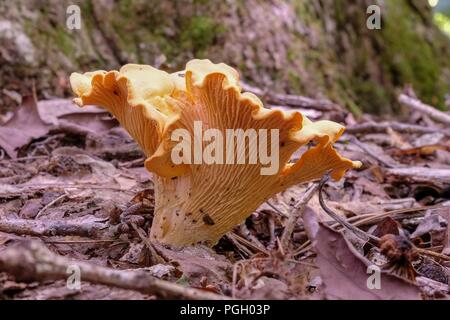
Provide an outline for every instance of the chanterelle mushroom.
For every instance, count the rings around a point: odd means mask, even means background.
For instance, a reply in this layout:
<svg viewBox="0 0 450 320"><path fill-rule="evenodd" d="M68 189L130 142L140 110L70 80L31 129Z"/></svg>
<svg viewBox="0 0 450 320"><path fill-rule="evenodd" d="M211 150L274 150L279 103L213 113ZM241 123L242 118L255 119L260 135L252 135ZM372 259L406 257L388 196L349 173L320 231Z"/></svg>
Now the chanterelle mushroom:
<svg viewBox="0 0 450 320"><path fill-rule="evenodd" d="M111 112L140 145L147 155L145 166L154 176L156 202L155 215L150 236L159 242L179 246L202 242L212 245L235 226L241 223L267 199L290 186L320 178L329 170L333 179L340 179L347 169L359 167L361 163L341 157L332 146L344 131L342 125L329 121L311 121L298 112L287 112L266 109L255 95L241 92L238 73L232 68L224 64L214 64L208 60L191 60L184 71L172 74L144 65L129 64L116 71L99 71L83 74L73 73L70 79L73 91L80 97L74 100L80 105L93 104L102 106ZM306 150L294 164L289 162L293 152L313 140L315 145ZM270 168L267 159L276 155L276 164ZM180 148L182 138L191 143L188 148ZM233 135L239 128L244 135L241 140ZM199 138L198 132L205 135ZM258 138L265 138L267 143Z"/></svg>

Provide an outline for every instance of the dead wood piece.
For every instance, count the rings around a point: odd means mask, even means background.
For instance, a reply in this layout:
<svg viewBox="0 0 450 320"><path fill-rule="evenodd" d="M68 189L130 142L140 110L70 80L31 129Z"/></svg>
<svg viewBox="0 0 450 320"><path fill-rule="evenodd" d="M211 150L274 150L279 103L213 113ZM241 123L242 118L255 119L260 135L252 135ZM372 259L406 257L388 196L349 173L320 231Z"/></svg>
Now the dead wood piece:
<svg viewBox="0 0 450 320"><path fill-rule="evenodd" d="M112 160L127 161L127 162L132 161L136 161L136 159L141 162L143 157L143 152L136 143L126 143L128 144L123 144L116 146L110 147L106 147L96 150L94 150L94 154L102 159L108 160Z"/></svg>
<svg viewBox="0 0 450 320"><path fill-rule="evenodd" d="M330 178L329 172L328 174L327 172L321 180L319 184L319 193L318 191L319 198L319 202L322 209L333 219L341 225L346 229L353 233L360 238L366 241L370 241L373 243L378 244L380 239L354 226L345 219L346 218L341 217L327 206L323 198L323 188L324 186Z"/></svg>
<svg viewBox="0 0 450 320"><path fill-rule="evenodd" d="M246 239L239 235L234 232L230 232L229 234L233 240L234 240L252 249L257 252L260 252L268 256L269 254L269 252L264 248L262 248L258 246L249 240Z"/></svg>
<svg viewBox="0 0 450 320"><path fill-rule="evenodd" d="M243 238L247 239L261 249L266 249L264 245L261 243L257 237L253 235L244 222L239 227L239 232Z"/></svg>
<svg viewBox="0 0 450 320"><path fill-rule="evenodd" d="M416 277L416 283L421 287L427 287L436 291L440 292L444 294L450 292L450 288L448 284L446 284L430 279L425 277L419 276L420 277Z"/></svg>
<svg viewBox="0 0 450 320"><path fill-rule="evenodd" d="M450 130L446 129L434 128L417 125L401 123L397 122L379 122L379 123L370 121L372 122L368 122L347 127L346 132L351 134L374 133L386 133L390 129L398 132L412 134L423 134L436 133L436 131L441 132L450 138Z"/></svg>
<svg viewBox="0 0 450 320"><path fill-rule="evenodd" d="M130 223L133 228L138 234L141 239L144 243L148 250L150 251L151 255L150 259L152 264L161 264L165 262L165 260L158 254L150 240L148 235L145 234L144 230L138 227L135 223Z"/></svg>
<svg viewBox="0 0 450 320"><path fill-rule="evenodd" d="M101 223L83 223L77 222L55 221L45 221L21 219L2 219L0 222L0 232L12 233L20 235L41 236L66 236L70 235L74 236L93 237L99 237L101 230L106 228L105 224Z"/></svg>
<svg viewBox="0 0 450 320"><path fill-rule="evenodd" d="M368 155L377 161L385 167L389 168L393 168L395 166L394 165L384 160L369 149L366 145L361 142L355 137L351 137L350 140L353 143L357 146L362 150L368 154L366 155Z"/></svg>
<svg viewBox="0 0 450 320"><path fill-rule="evenodd" d="M288 248L288 243L291 237L298 219L302 216L304 210L305 210L306 206L319 187L319 186L316 182L307 189L302 197L299 201L295 206L295 209L291 213L289 217L282 235L281 240L281 244L282 248Z"/></svg>
<svg viewBox="0 0 450 320"><path fill-rule="evenodd" d="M342 108L338 105L326 99L315 99L307 97L297 95L274 93L270 92L241 82L242 89L249 92L253 93L258 96L266 99L270 103L278 105L286 105L295 107L299 107L309 109L313 109L321 111L342 111Z"/></svg>
<svg viewBox="0 0 450 320"><path fill-rule="evenodd" d="M132 270L117 270L96 265L87 262L71 260L53 253L42 244L36 241L25 241L16 246L7 248L0 254L0 271L9 273L14 276L20 281L33 281L62 280L67 279L68 275L67 270L75 266L79 268L82 280L97 284L101 284L129 290L134 290L146 294L156 295L165 298L174 298L219 300L228 299L230 298L213 293L191 288L187 288L180 285L159 279L141 270L136 271Z"/></svg>
<svg viewBox="0 0 450 320"><path fill-rule="evenodd" d="M403 93L398 97L398 101L402 104L407 106L422 113L429 115L432 119L438 122L450 125L450 115L422 102L416 98L407 95Z"/></svg>
<svg viewBox="0 0 450 320"><path fill-rule="evenodd" d="M415 181L426 182L435 182L433 183L439 182L448 184L450 181L450 169L441 169L421 167L408 167L406 168L390 168L385 171L388 175L392 175L405 178L409 178Z"/></svg>

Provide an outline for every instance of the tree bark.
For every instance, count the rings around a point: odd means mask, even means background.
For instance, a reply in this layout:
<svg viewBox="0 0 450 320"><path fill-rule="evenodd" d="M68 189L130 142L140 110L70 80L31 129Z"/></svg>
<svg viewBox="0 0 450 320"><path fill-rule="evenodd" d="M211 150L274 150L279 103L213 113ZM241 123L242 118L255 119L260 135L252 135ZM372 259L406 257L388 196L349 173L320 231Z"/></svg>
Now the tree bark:
<svg viewBox="0 0 450 320"><path fill-rule="evenodd" d="M0 40L3 46L0 51L0 88L0 112L19 103L20 95L29 94L34 81L40 97L71 95L67 79L70 72L97 69L114 69L127 62L151 64L172 71L183 67L188 60L196 57L225 62L239 69L244 80L255 86L275 92L299 94L318 99L329 99L357 113L362 110L381 113L401 110L396 98L399 89L406 84L412 84L419 97L426 103L443 108L444 95L450 86L450 40L433 25L431 11L426 1L418 0L377 1L361 0L350 1L344 0L275 0L271 1L251 0L197 0L145 1L123 0L114 1L100 0L47 0L39 1L20 0L0 3ZM67 6L77 4L81 7L82 30L69 30L66 26ZM365 11L374 1L381 7L381 30L369 30L365 24L369 16Z"/></svg>

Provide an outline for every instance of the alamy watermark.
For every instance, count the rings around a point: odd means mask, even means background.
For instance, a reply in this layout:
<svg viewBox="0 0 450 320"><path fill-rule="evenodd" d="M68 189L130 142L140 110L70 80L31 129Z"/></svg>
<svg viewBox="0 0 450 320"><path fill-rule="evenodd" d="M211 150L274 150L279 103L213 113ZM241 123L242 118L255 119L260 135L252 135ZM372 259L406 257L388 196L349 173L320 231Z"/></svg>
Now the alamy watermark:
<svg viewBox="0 0 450 320"><path fill-rule="evenodd" d="M80 290L81 288L81 270L79 266L75 264L72 264L67 267L66 273L69 275L66 282L66 287L71 290Z"/></svg>
<svg viewBox="0 0 450 320"><path fill-rule="evenodd" d="M80 30L81 28L81 10L79 6L77 5L71 5L67 7L66 12L66 27L70 30Z"/></svg>
<svg viewBox="0 0 450 320"><path fill-rule="evenodd" d="M370 275L367 279L367 280L366 284L368 289L373 290L380 290L381 288L381 268L376 265L369 265L366 272Z"/></svg>
<svg viewBox="0 0 450 320"><path fill-rule="evenodd" d="M79 6L72 4L67 7L66 12L66 27L70 30L80 30L82 23L81 10ZM370 30L377 30L381 29L381 9L379 5L374 4L367 7L366 12L369 16L367 18L366 23L366 27Z"/></svg>
<svg viewBox="0 0 450 320"><path fill-rule="evenodd" d="M381 28L381 9L379 5L371 5L367 7L366 13L369 15L366 21L366 25L369 30L380 30Z"/></svg>
<svg viewBox="0 0 450 320"><path fill-rule="evenodd" d="M171 159L174 164L259 164L263 166L260 170L260 175L273 175L277 173L279 168L279 129L230 129L222 130L211 128L204 130L202 121L194 121L193 135L186 129L180 128L173 131L171 136L171 140L177 143L172 150Z"/></svg>

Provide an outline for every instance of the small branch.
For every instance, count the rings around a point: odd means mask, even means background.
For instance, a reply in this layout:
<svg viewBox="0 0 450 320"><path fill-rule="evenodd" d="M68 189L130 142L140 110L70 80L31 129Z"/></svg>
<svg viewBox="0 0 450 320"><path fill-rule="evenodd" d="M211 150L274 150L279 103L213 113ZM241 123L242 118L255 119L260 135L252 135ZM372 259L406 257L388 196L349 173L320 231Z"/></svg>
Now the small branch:
<svg viewBox="0 0 450 320"><path fill-rule="evenodd" d="M49 157L49 155L44 155L40 156L32 156L20 157L13 159L7 158L9 159L3 159L3 157L0 161L0 163L17 162L24 162L32 160L48 159ZM2 152L5 152L3 151L5 150L1 149Z"/></svg>
<svg viewBox="0 0 450 320"><path fill-rule="evenodd" d="M429 115L433 119L438 122L450 125L450 115L443 112L433 107L422 102L416 98L407 95L403 93L398 97L398 101L402 104L407 106L422 113Z"/></svg>
<svg viewBox="0 0 450 320"><path fill-rule="evenodd" d="M322 179L319 184L319 202L323 210L332 218L339 223L345 228L366 241L372 241L378 244L379 238L367 233L360 229L354 226L341 217L329 208L327 206L324 201L323 196L323 188L326 183L329 179L329 174L327 173Z"/></svg>
<svg viewBox="0 0 450 320"><path fill-rule="evenodd" d="M52 206L59 201L67 197L67 195L68 194L64 193L50 202L39 211L35 217L36 220L50 207Z"/></svg>
<svg viewBox="0 0 450 320"><path fill-rule="evenodd" d="M251 251L245 246L238 241L235 236L237 235L233 232L230 232L226 234L226 236L229 240L237 249L241 255L241 256L246 255L244 256L249 257L252 255L252 251Z"/></svg>
<svg viewBox="0 0 450 320"><path fill-rule="evenodd" d="M343 227L352 232L359 237L377 246L378 247L380 243L380 238L370 234L354 226L338 215L329 208L325 204L322 193L323 187L330 177L327 173L322 179L319 185L319 201L322 208L327 214L342 225ZM426 249L418 248L411 243L411 245L418 253L429 256L441 259L446 261L450 261L450 257L443 254L431 251Z"/></svg>
<svg viewBox="0 0 450 320"><path fill-rule="evenodd" d="M243 90L253 93L258 96L265 99L269 102L273 104L282 105L286 105L296 107L313 109L321 111L342 111L342 108L338 105L328 100L324 99L315 99L307 97L296 95L273 93L241 82L241 86Z"/></svg>
<svg viewBox="0 0 450 320"><path fill-rule="evenodd" d="M391 164L387 162L382 159L368 148L367 146L362 143L355 137L350 137L349 141L356 145L357 146L362 150L368 154L366 155L368 155L377 161L385 167L389 168L393 168L394 166Z"/></svg>
<svg viewBox="0 0 450 320"><path fill-rule="evenodd" d="M444 283L440 282L424 277L418 276L420 277L416 277L416 282L419 286L424 287L429 287L442 292L443 293L448 293L450 289L449 285Z"/></svg>
<svg viewBox="0 0 450 320"><path fill-rule="evenodd" d="M265 248L261 248L250 241L235 233L236 232L232 232L229 234L231 234L233 239L250 248L258 252L260 252L266 255L269 255L269 253Z"/></svg>
<svg viewBox="0 0 450 320"><path fill-rule="evenodd" d="M25 241L18 246L8 248L1 252L0 259L0 271L9 273L14 276L20 281L66 280L68 276L67 271L69 267L75 266L79 267L82 280L97 284L101 284L129 290L134 290L145 294L156 295L165 298L180 298L200 300L222 300L231 298L196 289L184 287L180 285L159 279L141 270L117 270L97 265L82 261L75 261L55 254L49 250L42 244L36 241Z"/></svg>
<svg viewBox="0 0 450 320"><path fill-rule="evenodd" d="M244 221L239 227L239 232L243 238L247 239L259 248L263 250L265 250L266 249L264 245L253 235L246 225Z"/></svg>
<svg viewBox="0 0 450 320"><path fill-rule="evenodd" d="M274 248L276 243L277 238L275 234L275 223L274 219L272 215L268 215L267 217L268 221L268 226L270 235L270 239L268 244L267 247L269 250Z"/></svg>
<svg viewBox="0 0 450 320"><path fill-rule="evenodd" d="M403 168L390 168L385 170L386 174L406 178L412 179L413 181L428 182L434 182L432 183L440 182L445 184L450 181L450 169L441 169L422 167L407 167Z"/></svg>
<svg viewBox="0 0 450 320"><path fill-rule="evenodd" d="M388 130L391 129L398 132L412 134L424 134L440 132L444 134L448 137L450 137L450 130L446 129L433 128L422 126L402 123L396 122L379 122L379 123L370 121L372 122L368 122L347 127L346 132L350 134L375 133L387 133Z"/></svg>
<svg viewBox="0 0 450 320"><path fill-rule="evenodd" d="M266 204L269 206L276 212L282 216L287 218L288 217L290 216L286 213L277 208L275 205L270 202L270 200L268 200L267 199Z"/></svg>
<svg viewBox="0 0 450 320"><path fill-rule="evenodd" d="M366 214L355 216L358 220L353 223L354 226L365 226L378 223L384 219L384 218L389 217L393 218L394 220L398 220L406 217L410 217L412 218L418 216L423 216L425 210L434 209L442 207L441 203L436 205L418 207L399 209L378 213ZM339 226L335 224L330 226L333 228Z"/></svg>
<svg viewBox="0 0 450 320"><path fill-rule="evenodd" d="M118 187L114 187L109 184L107 185L88 183L70 183L66 184L62 183L47 183L43 184L24 184L10 185L8 189L4 192L0 192L0 197L22 196L25 193L33 193L41 190L58 189L63 189L61 190L70 189L81 189L104 190L120 191L119 192L134 194L135 192L131 190L125 189Z"/></svg>
<svg viewBox="0 0 450 320"><path fill-rule="evenodd" d="M417 252L428 256L441 259L445 261L450 261L450 256L436 252L426 249L422 248L418 248L416 247Z"/></svg>
<svg viewBox="0 0 450 320"><path fill-rule="evenodd" d="M131 225L135 231L139 236L146 246L150 252L151 256L152 264L156 264L165 263L166 261L159 255L151 242L149 238L142 229L138 227L135 223L131 223Z"/></svg>
<svg viewBox="0 0 450 320"><path fill-rule="evenodd" d="M316 182L307 189L302 197L296 205L294 209L291 213L285 226L281 239L281 248L288 248L288 244L290 240L296 224L299 218L302 214L305 209L307 204L318 189L319 186Z"/></svg>
<svg viewBox="0 0 450 320"><path fill-rule="evenodd" d="M27 220L28 219L0 219L0 232L12 233L20 235L41 236L69 236L98 237L101 230L105 229L106 225L102 223L81 223L77 222L55 221Z"/></svg>
<svg viewBox="0 0 450 320"><path fill-rule="evenodd" d="M143 166L144 164L145 158L142 157L134 160L123 162L118 164L119 168L127 168Z"/></svg>

